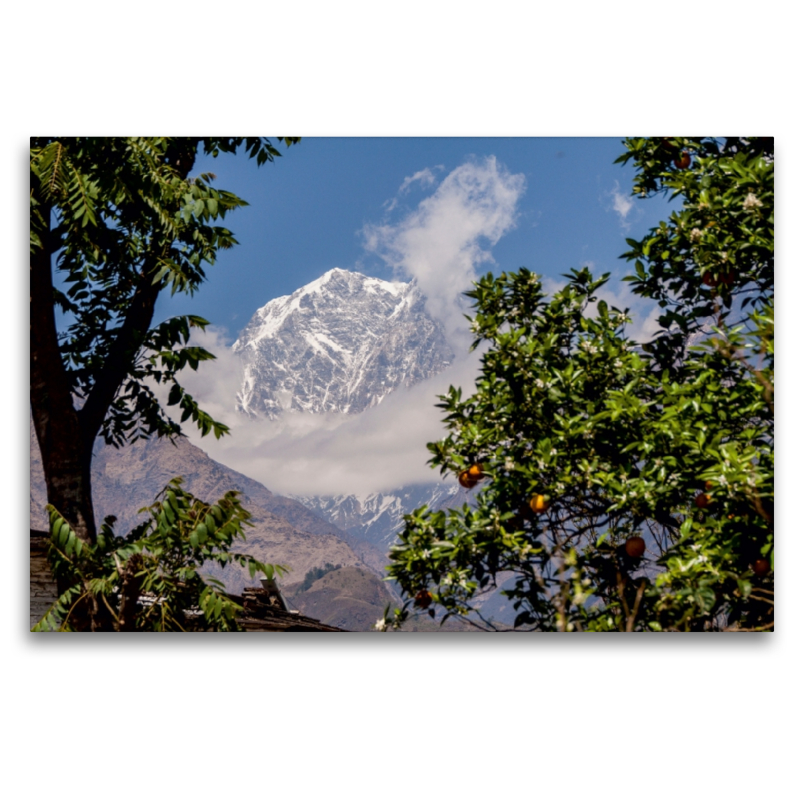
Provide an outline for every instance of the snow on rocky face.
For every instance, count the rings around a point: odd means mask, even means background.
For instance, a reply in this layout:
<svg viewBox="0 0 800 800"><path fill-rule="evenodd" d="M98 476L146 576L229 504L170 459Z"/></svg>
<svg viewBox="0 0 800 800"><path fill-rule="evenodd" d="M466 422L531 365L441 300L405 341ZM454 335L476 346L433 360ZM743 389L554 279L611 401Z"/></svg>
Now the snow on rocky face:
<svg viewBox="0 0 800 800"><path fill-rule="evenodd" d="M425 300L414 283L389 282L336 268L289 296L276 298L257 311L232 347L242 360L245 375L237 397L237 409L251 415L274 419L285 411L358 413L376 404L397 387L409 387L441 371L452 363L453 353L444 336L443 327L425 312Z"/></svg>
<svg viewBox="0 0 800 800"><path fill-rule="evenodd" d="M424 484L401 487L384 493L372 493L365 496L347 495L320 497L292 496L298 501L330 523L362 540L381 546L386 550L395 540L397 532L403 528L404 523L403 516L425 504L433 511L469 502L468 494L456 485L439 482L433 484Z"/></svg>

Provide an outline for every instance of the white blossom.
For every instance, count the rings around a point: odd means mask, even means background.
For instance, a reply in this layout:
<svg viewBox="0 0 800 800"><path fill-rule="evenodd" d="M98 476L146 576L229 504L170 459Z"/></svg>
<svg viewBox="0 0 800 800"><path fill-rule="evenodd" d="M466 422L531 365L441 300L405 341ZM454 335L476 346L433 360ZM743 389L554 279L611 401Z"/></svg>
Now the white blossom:
<svg viewBox="0 0 800 800"><path fill-rule="evenodd" d="M755 194L751 192L746 197L743 203L743 209L746 211L750 211L756 208L763 207L763 203L759 200Z"/></svg>
<svg viewBox="0 0 800 800"><path fill-rule="evenodd" d="M381 618L376 621L374 626L377 631L384 631L386 627L386 622L385 618Z"/></svg>
<svg viewBox="0 0 800 800"><path fill-rule="evenodd" d="M699 242L702 237L702 231L698 228L694 227L690 233L690 240L695 243Z"/></svg>

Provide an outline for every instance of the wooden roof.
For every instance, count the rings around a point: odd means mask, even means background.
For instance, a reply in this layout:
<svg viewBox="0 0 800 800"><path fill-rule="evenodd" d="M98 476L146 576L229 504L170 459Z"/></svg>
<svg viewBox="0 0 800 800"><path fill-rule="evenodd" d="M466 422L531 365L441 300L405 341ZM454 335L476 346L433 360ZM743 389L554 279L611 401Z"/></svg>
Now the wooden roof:
<svg viewBox="0 0 800 800"><path fill-rule="evenodd" d="M244 610L239 622L245 631L282 632L345 632L340 628L326 625L315 619L301 615L299 612L286 610L279 605L272 602L274 595L265 589L251 588L245 588L243 598L231 597L244 606Z"/></svg>
<svg viewBox="0 0 800 800"><path fill-rule="evenodd" d="M232 599L244 608L243 613L238 621L245 632L345 632L340 628L326 625L317 620L289 610L279 593L261 588L245 588L243 596L230 595ZM49 537L45 532L31 530L30 545L30 628L38 622L57 600L58 592L47 559Z"/></svg>

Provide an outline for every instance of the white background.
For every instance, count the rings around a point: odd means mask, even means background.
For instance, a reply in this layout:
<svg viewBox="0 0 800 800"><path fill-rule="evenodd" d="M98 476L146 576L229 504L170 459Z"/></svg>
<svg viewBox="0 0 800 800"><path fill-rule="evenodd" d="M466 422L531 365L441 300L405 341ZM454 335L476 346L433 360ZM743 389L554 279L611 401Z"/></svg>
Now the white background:
<svg viewBox="0 0 800 800"><path fill-rule="evenodd" d="M796 26L779 3L636 4L584 2L561 4L366 2L275 4L41 2L4 11L3 98L4 342L4 485L2 751L8 797L221 797L290 796L471 797L489 795L688 798L789 797L797 779L789 767L797 745L797 592L791 591L798 551L793 513L795 423L791 316L797 292L796 260L787 229L797 215ZM309 135L650 135L750 133L775 136L778 171L778 319L781 336L777 633L771 636L555 637L518 636L174 637L36 637L28 633L26 407L25 152L30 134L256 134L269 131Z"/></svg>

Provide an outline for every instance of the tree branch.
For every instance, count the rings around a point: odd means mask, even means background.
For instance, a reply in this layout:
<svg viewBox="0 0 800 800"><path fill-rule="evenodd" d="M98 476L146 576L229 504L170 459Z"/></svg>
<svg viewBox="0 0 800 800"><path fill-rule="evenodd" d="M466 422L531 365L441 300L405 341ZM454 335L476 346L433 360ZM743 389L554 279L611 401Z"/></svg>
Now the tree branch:
<svg viewBox="0 0 800 800"><path fill-rule="evenodd" d="M102 370L98 375L85 403L78 413L80 422L83 447L90 452L95 439L101 428L109 407L130 371L150 328L157 299L161 289L160 282L153 284L158 258L152 254L146 260L128 312L110 347Z"/></svg>
<svg viewBox="0 0 800 800"><path fill-rule="evenodd" d="M137 286L124 321L117 331L102 370L98 375L86 401L79 414L84 447L90 452L112 402L132 368L137 355L150 329L157 299L161 290L161 282L153 283L153 278L157 273L159 259L167 255L170 243L162 242L152 248L145 259ZM164 159L185 181L194 164L199 139L174 139L168 148Z"/></svg>

